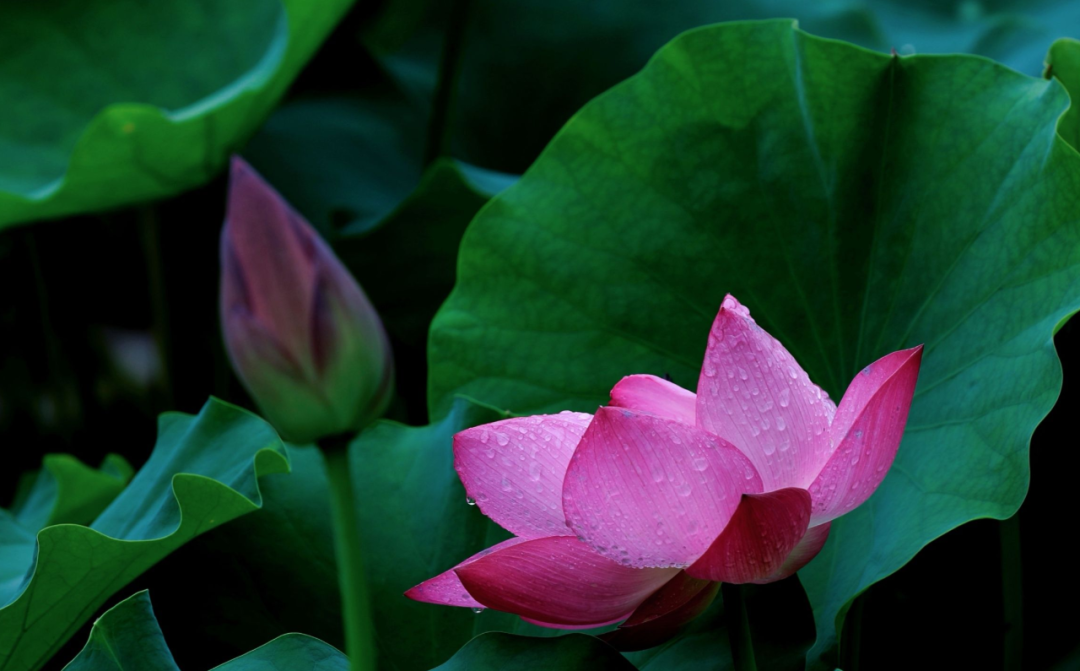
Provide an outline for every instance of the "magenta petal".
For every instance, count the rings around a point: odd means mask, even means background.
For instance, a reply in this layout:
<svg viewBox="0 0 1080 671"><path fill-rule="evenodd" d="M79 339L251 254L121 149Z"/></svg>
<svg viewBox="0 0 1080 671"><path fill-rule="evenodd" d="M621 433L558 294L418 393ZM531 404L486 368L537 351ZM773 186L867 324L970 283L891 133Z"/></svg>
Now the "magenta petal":
<svg viewBox="0 0 1080 671"><path fill-rule="evenodd" d="M475 501L483 513L515 535L526 538L537 538L556 535L571 535L565 523L562 504L562 491L564 475L578 442L592 418L589 414L565 412L557 415L541 415L503 420L462 431L454 436L455 467L469 497Z"/></svg>
<svg viewBox="0 0 1080 671"><path fill-rule="evenodd" d="M693 425L695 424L695 410L696 398L695 394L671 382L652 375L637 374L625 377L616 384L610 395L610 405L647 413Z"/></svg>
<svg viewBox="0 0 1080 671"><path fill-rule="evenodd" d="M556 625L584 625L599 626L625 617L654 592L679 572L675 569L635 569L623 566L597 554L573 537L550 537L530 540L478 559L455 569L467 591L484 606L516 614L534 621Z"/></svg>
<svg viewBox="0 0 1080 671"><path fill-rule="evenodd" d="M661 644L677 634L680 628L701 614L712 603L720 587L719 583L693 578L681 572L642 603L619 628L600 637L615 648L624 651L642 650Z"/></svg>
<svg viewBox="0 0 1080 671"><path fill-rule="evenodd" d="M599 553L630 567L686 567L702 554L722 530L737 507L743 493L761 492L761 481L749 460L736 448L713 435L689 425L620 408L601 407L580 442L567 471L563 492L563 505L567 521L578 536Z"/></svg>
<svg viewBox="0 0 1080 671"><path fill-rule="evenodd" d="M812 525L818 525L847 513L865 501L880 485L893 461L902 438L914 392L921 362L922 346L889 354L862 370L850 384L842 400L830 430L831 441L836 448L809 488L813 501Z"/></svg>
<svg viewBox="0 0 1080 671"><path fill-rule="evenodd" d="M810 381L807 374L782 344L757 325L746 308L729 295L725 299L712 327L698 385L696 416L698 425L734 444L748 456L761 476L766 491L788 487L807 488L828 458L828 428L836 407L822 390Z"/></svg>
<svg viewBox="0 0 1080 671"><path fill-rule="evenodd" d="M454 570L484 557L529 540L522 538L512 538L485 549L460 563L453 568L444 572L417 585L405 592L405 596L416 601L441 605L477 608L483 608L465 589Z"/></svg>
<svg viewBox="0 0 1080 671"><path fill-rule="evenodd" d="M687 569L688 574L697 578L738 584L758 582L776 572L806 533L810 517L811 497L805 489L787 488L766 493L744 495L739 506L726 527L704 554Z"/></svg>
<svg viewBox="0 0 1080 671"><path fill-rule="evenodd" d="M760 584L764 584L781 580L791 576L811 561L821 550L827 540L831 526L831 522L808 528L803 537L779 567L771 574L753 582Z"/></svg>

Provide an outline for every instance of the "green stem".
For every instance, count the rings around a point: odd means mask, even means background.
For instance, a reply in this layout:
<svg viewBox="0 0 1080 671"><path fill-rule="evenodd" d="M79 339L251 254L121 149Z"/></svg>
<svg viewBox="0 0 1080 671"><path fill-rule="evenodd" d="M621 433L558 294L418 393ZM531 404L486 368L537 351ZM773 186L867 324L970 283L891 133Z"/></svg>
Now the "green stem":
<svg viewBox="0 0 1080 671"><path fill-rule="evenodd" d="M330 490L336 554L344 620L346 650L352 671L374 671L376 667L373 623L368 588L363 562L362 547L348 460L348 439L337 438L320 441L324 457L325 468Z"/></svg>
<svg viewBox="0 0 1080 671"><path fill-rule="evenodd" d="M724 608L735 671L756 671L757 667L755 657L752 638L745 600L744 586L722 583L721 588Z"/></svg>
<svg viewBox="0 0 1080 671"><path fill-rule="evenodd" d="M438 78L432 104L424 160L425 167L449 152L449 134L448 129L451 117L451 111L456 93L458 76L465 31L468 20L470 0L455 0L450 12L440 59Z"/></svg>
<svg viewBox="0 0 1080 671"><path fill-rule="evenodd" d="M1023 619L1022 608L1022 582L1021 541L1019 513L999 523L999 533L1001 548L1001 570L1004 618L1005 625L1004 648L1004 671L1017 671L1022 668Z"/></svg>
<svg viewBox="0 0 1080 671"><path fill-rule="evenodd" d="M159 223L153 205L145 205L139 209L138 217L140 233L147 265L147 273L150 293L153 335L161 366L162 386L164 394L164 407L171 409L173 405L171 351L168 302L165 286L163 257L159 231Z"/></svg>

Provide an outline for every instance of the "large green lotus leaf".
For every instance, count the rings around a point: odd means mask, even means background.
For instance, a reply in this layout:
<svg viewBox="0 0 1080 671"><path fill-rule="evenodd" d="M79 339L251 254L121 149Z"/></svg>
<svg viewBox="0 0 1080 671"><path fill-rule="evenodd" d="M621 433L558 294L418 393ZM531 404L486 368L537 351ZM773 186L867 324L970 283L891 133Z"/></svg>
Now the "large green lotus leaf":
<svg viewBox="0 0 1080 671"><path fill-rule="evenodd" d="M571 120L522 179L486 205L467 230L460 252L457 286L433 323L430 342L432 415L447 412L453 394L464 394L521 413L596 408L616 381L629 373L669 374L684 387L695 387L709 326L726 291L736 294L835 399L859 368L890 351L925 343L924 361L903 444L889 476L868 503L836 522L823 553L800 574L814 609L818 638L810 660L817 660L835 643L837 626L854 596L901 566L930 541L971 518L1011 516L1027 493L1029 438L1060 392L1061 372L1051 339L1054 327L1080 306L1080 157L1054 131L1069 99L1058 82L1027 78L981 57L891 57L807 35L785 21L731 24L691 31L660 51L643 72L593 101Z"/></svg>
<svg viewBox="0 0 1080 671"><path fill-rule="evenodd" d="M23 580L6 584L0 601L0 670L19 671L39 668L112 594L191 538L262 506L257 477L289 469L284 448L273 429L255 415L212 398L196 416L168 412L160 417L158 441L146 465L89 527L72 524L49 525L36 533L37 547L24 568ZM0 533L13 531L0 523Z"/></svg>
<svg viewBox="0 0 1080 671"><path fill-rule="evenodd" d="M304 64L350 5L350 0L248 0L224 3L201 0L163 0L148 4L130 0L68 1L49 3L3 3L0 12L6 54L0 61L0 99L5 100L0 123L0 226L106 208L171 195L210 179L267 115Z"/></svg>
<svg viewBox="0 0 1080 671"><path fill-rule="evenodd" d="M823 3L800 0L686 0L662 3L628 3L617 0L601 0L585 3L572 0L474 0L469 4L473 17L466 35L456 127L459 157L483 167L513 172L523 172L562 124L588 100L640 69L658 48L684 30L716 22L753 19L794 18L810 33L844 40L887 53L893 48L903 53L973 53L990 57L1029 75L1039 74L1046 49L1056 37L1080 37L1080 4L1069 0L831 0Z"/></svg>
<svg viewBox="0 0 1080 671"><path fill-rule="evenodd" d="M107 611L94 623L87 643L75 658L65 667L65 671L179 671L155 616L147 590L129 597ZM262 671L269 668L278 671L348 671L348 661L341 652L317 639L301 634L289 634L277 638L250 652L217 667L215 671Z"/></svg>
<svg viewBox="0 0 1080 671"><path fill-rule="evenodd" d="M531 669L558 669L562 671L634 671L635 667L611 647L591 636L580 634L570 634L553 638L533 638L504 633L486 633L472 640L450 659L432 671L501 671L508 668Z"/></svg>

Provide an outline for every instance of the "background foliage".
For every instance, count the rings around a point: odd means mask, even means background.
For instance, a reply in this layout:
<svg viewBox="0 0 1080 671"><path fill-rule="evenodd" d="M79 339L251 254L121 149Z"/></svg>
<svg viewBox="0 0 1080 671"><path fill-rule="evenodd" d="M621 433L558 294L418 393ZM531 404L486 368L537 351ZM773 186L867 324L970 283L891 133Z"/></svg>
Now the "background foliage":
<svg viewBox="0 0 1080 671"><path fill-rule="evenodd" d="M434 424L427 425L427 328L454 283L457 243L476 211L529 167L563 124L589 100L639 70L654 52L681 31L715 21L796 16L808 32L900 54L961 51L989 56L1027 75L1039 76L1048 47L1080 18L1074 2L949 2L676 2L663 10L613 3L455 1L445 7L414 0L359 4L250 1L223 9L200 3L162 3L147 15L123 2L67 3L57 12L11 5L0 12L20 38L0 64L0 91L15 103L0 112L0 280L12 288L0 302L0 330L6 351L0 369L0 430L6 438L0 500L23 529L0 525L25 548L12 565L0 564L0 587L17 584L34 530L59 520L88 524L131 474L115 457L98 471L52 456L36 480L19 475L41 467L45 453L69 453L92 465L115 451L137 468L147 463L161 410L199 411L209 394L247 405L221 351L216 321L216 257L224 188L219 167L238 148L330 239L382 311L393 339L400 381L393 419L354 447L354 459L379 466L361 471L374 545L410 544L426 530L442 540L426 549L396 545L371 561L384 618L446 634L429 650L402 640L400 626L379 633L386 667L428 669L443 661L472 634L494 629L541 633L504 616L425 608L393 597L400 590L498 535L465 501L447 461L446 438L457 427L498 416L490 407L450 397L470 375L434 371ZM869 111L886 106L883 92L902 93L891 131L879 115L853 131L828 112L834 100L814 75L805 81L805 110L780 93L778 149L797 139L800 114L831 131L818 136L832 174L803 163L807 144L779 164L802 177L837 176L830 197L774 197L784 208L831 207L838 226L873 206L881 223L943 221L950 209L1003 194L967 231L1007 237L1066 220L1070 189L1046 191L1046 174L1070 157L1053 137L1054 122L1068 102L1060 89L975 60L891 59L799 37L790 42L804 69L752 55L732 69L760 96L798 86L791 74L824 72L824 59L836 58L843 81L874 80L879 86L861 87ZM856 602L864 668L925 665L927 650L940 649L934 663L998 668L1002 654L1023 655L1024 668L1050 668L1074 653L1077 618L1048 607L1080 596L1044 567L1060 554L1060 524L1076 459L1057 439L1075 402L1076 328L1066 323L1055 338L1065 373L1064 396L1032 440L1032 489L1022 511L1024 597L1020 621L1013 592L1004 590L998 523L973 522L941 538ZM318 455L308 447L287 446L291 472L261 477L262 508L179 547L112 597L107 606L149 587L175 666L204 669L241 656L281 634L297 630L340 646L333 562ZM753 278L712 262L689 264L678 237L660 238L670 251L625 296L640 300L674 281L662 268L684 264L676 283L694 299L666 307L682 327L662 336L668 356L642 348L616 358L590 341L574 349L578 368L541 400L517 389L465 387L479 401L522 412L548 404L599 402L616 372L647 365L690 386L704 317L732 281L761 293ZM1006 473L1024 461L1024 435L1053 400L1054 365L1046 338L1068 306L1025 312L989 304L998 321L978 319L997 342L926 316L943 348L985 353L979 379L1011 379L1021 351L1047 369L1008 418L993 412L936 442L932 430L908 451L933 457L941 444L985 445L965 454L985 473ZM560 222L536 194L560 182L554 162L603 105L599 103L578 118L524 181L482 216L465 247L462 268L477 267L485 244L501 255L494 221L535 208L537 221ZM840 338L856 327L816 325L827 342L819 354L806 323L783 323L766 308L768 327L785 331L835 397L860 359L897 344ZM698 657L725 658L719 605L681 640L630 659L643 670L691 668ZM972 502L965 514L924 520L936 532L915 534L900 560L872 552L886 574L936 534L968 517L1008 515L1024 492L1023 478ZM990 290L1003 261L974 244L964 256L976 266L947 301L927 304L928 315L945 314ZM589 244L566 269L602 290L615 262L602 253L611 239L585 240L586 228L561 232ZM1019 262L1044 269L1074 249L1053 237ZM46 668L60 668L91 639L90 616ZM1054 46L1055 74L1070 86L1074 42ZM850 179L864 163L880 189L882 209ZM941 369L939 393L986 397ZM815 287L817 258L794 256L795 278ZM910 275L900 306L941 275ZM63 503L70 478L85 478L88 500ZM753 129L732 147L742 160L753 160ZM892 138L893 160L874 161L881 137ZM778 238L793 251L810 233L801 229ZM643 313L634 333L653 333L655 313ZM1034 275L1031 280L1069 284L1071 274ZM857 263L835 267L841 278L867 272ZM495 270L520 269L520 259L499 256ZM932 426L932 395L922 390L925 423ZM605 180L595 198L625 197ZM416 493L423 492L423 508L396 509ZM661 230L645 216L641 244ZM825 293L810 296L826 306L848 298ZM463 305L461 292L440 319L444 323ZM1010 445L997 462L988 444ZM600 331L627 327L619 314ZM416 529L409 536L386 533L405 524ZM809 572L831 570L824 555ZM762 293L766 307L788 299ZM804 575L812 601L822 591ZM1060 129L1070 141L1072 112ZM926 484L921 464L911 481Z"/></svg>

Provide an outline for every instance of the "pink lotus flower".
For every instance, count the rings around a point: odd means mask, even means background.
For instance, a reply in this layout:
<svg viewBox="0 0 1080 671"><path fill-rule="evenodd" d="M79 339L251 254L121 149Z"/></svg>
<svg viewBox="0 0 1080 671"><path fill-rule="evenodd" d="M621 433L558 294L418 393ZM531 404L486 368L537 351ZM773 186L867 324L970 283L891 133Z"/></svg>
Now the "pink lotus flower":
<svg viewBox="0 0 1080 671"><path fill-rule="evenodd" d="M288 441L310 442L324 436L358 430L383 413L393 390L393 363L389 342L379 316L356 281L316 232L295 210L240 157L232 158L227 214L221 237L221 320L226 347L235 370L267 419Z"/></svg>
<svg viewBox="0 0 1080 671"><path fill-rule="evenodd" d="M625 377L611 391L611 404L592 415L571 412L509 419L459 432L454 439L455 467L468 493L486 515L516 536L407 591L409 598L434 604L499 609L546 627L589 628L626 620L609 638L623 649L648 647L660 642L710 605L720 583L767 583L789 577L824 547L831 521L863 503L883 480L900 444L917 378L922 347L891 353L856 374L838 408L778 341L756 325L748 310L728 295L712 326L696 394L650 374Z"/></svg>

